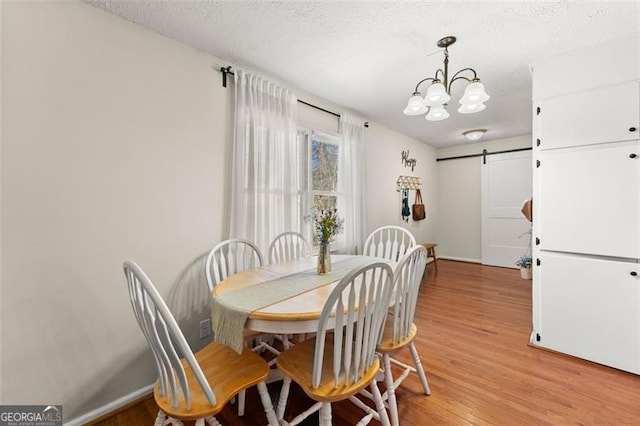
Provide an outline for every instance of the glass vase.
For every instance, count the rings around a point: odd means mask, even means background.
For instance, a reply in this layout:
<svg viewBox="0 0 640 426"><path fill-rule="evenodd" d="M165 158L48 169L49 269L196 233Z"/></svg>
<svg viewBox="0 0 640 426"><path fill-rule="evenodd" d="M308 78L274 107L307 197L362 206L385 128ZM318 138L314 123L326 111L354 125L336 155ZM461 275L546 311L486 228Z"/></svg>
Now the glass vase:
<svg viewBox="0 0 640 426"><path fill-rule="evenodd" d="M330 243L321 243L318 250L317 269L317 273L322 274L331 273L331 262Z"/></svg>

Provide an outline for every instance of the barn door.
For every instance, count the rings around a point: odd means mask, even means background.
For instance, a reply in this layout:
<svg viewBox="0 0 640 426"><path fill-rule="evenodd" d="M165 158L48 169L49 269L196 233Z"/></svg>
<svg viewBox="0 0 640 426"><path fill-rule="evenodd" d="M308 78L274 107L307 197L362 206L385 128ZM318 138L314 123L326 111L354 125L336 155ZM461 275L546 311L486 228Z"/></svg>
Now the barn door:
<svg viewBox="0 0 640 426"><path fill-rule="evenodd" d="M532 151L517 152L491 155L486 156L486 162L481 168L482 255L482 263L487 265L516 268L515 263L518 258L527 251L529 240L530 223L524 217L521 211L522 205L525 200L531 198L532 192Z"/></svg>

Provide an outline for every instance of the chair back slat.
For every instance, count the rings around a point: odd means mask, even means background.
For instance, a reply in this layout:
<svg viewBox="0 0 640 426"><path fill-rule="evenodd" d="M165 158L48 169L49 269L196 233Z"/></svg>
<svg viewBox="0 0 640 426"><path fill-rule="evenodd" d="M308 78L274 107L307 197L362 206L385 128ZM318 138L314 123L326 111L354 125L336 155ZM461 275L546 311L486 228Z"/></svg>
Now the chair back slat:
<svg viewBox="0 0 640 426"><path fill-rule="evenodd" d="M394 261L398 261L406 252L410 248L416 245L415 238L411 232L399 226L385 226L375 230L370 234L365 242L363 252L364 255L378 257Z"/></svg>
<svg viewBox="0 0 640 426"><path fill-rule="evenodd" d="M310 246L302 234L293 231L289 231L279 234L270 245L268 251L269 260L270 264L274 264L292 260L299 259L310 256L311 252Z"/></svg>
<svg viewBox="0 0 640 426"><path fill-rule="evenodd" d="M161 394L166 397L170 397L173 408L179 408L181 394L187 409L190 409L191 399L191 394L186 373L178 354L182 355L190 368L198 384L211 405L216 405L216 398L203 372L176 321L159 293L150 280L138 265L130 261L126 261L123 265L124 272L127 279L130 298L135 317L153 353L158 370Z"/></svg>
<svg viewBox="0 0 640 426"><path fill-rule="evenodd" d="M205 266L205 271L209 290L213 291L214 287L221 281L232 275L263 265L263 258L261 252L255 244L249 241L241 239L230 239L221 242L211 249L206 259Z"/></svg>
<svg viewBox="0 0 640 426"><path fill-rule="evenodd" d="M345 343L344 335L349 335L349 331L348 326L345 333L339 332L334 332L334 346L333 359L339 359L342 357L343 345L348 345L348 338ZM335 312L336 316L336 330L338 330L337 325L346 323L350 325L353 323L348 319L345 321L345 308L343 302L340 297L337 301ZM339 363L333 363L333 373L334 377L339 376L341 367Z"/></svg>
<svg viewBox="0 0 640 426"><path fill-rule="evenodd" d="M190 399L190 392L187 385L186 375L183 367L169 337L166 325L153 304L146 295L142 296L145 324L150 333L153 344L156 348L162 362L162 372L167 375L165 382L168 379L172 396L173 408L177 408L179 404L178 385L175 378L177 378L182 389L186 389L185 397ZM175 370L178 374L171 374L167 373Z"/></svg>
<svg viewBox="0 0 640 426"><path fill-rule="evenodd" d="M393 330L392 341L396 343L408 337L410 333L414 319L418 295L427 260L427 251L423 246L419 245L411 248L401 259L396 268L394 276L394 294L393 307L390 311L393 321L392 332Z"/></svg>
<svg viewBox="0 0 640 426"><path fill-rule="evenodd" d="M140 291L140 287L136 285L128 285L130 299L133 307L134 315L143 334L150 345L154 344L152 339L149 335L150 330L144 318L144 308L136 306L142 302L142 295ZM166 374L159 374L160 386L160 391L162 395L166 395L167 385L166 380L167 376ZM157 369L160 371L165 368L162 360L156 350L152 350ZM131 270L125 270L128 282L134 282L135 278Z"/></svg>
<svg viewBox="0 0 640 426"><path fill-rule="evenodd" d="M349 385L360 379L364 373L374 362L375 350L380 338L392 294L393 280L393 271L387 263L375 262L352 270L338 283L330 295L321 313L317 333L312 378L312 387L317 388L321 380L324 360L324 347L327 336L327 330L331 329L331 321L336 323L332 337L334 345L333 358L333 379L335 388L344 384Z"/></svg>

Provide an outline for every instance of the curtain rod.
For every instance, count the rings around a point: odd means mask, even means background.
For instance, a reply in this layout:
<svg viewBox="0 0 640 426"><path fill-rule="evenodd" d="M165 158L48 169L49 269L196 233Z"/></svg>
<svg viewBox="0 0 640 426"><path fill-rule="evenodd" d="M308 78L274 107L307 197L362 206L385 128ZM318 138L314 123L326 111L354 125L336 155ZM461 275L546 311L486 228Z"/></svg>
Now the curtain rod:
<svg viewBox="0 0 640 426"><path fill-rule="evenodd" d="M332 111L323 108L304 101L297 98L297 102L301 103L308 106L340 118L341 115ZM220 67L220 71L222 74L222 86L226 88L227 86L227 74L235 75L233 71L231 71L231 65L226 67ZM364 121L364 127L367 128L369 127L369 123Z"/></svg>
<svg viewBox="0 0 640 426"><path fill-rule="evenodd" d="M483 149L482 153L478 154L473 154L457 156L452 157L440 158L435 159L437 162L442 161L453 160L458 159L478 157L483 157L483 164L486 164L486 155L492 155L506 153L517 152L529 150L532 150L532 147L527 147L525 148L520 148L493 152L489 152L485 149Z"/></svg>

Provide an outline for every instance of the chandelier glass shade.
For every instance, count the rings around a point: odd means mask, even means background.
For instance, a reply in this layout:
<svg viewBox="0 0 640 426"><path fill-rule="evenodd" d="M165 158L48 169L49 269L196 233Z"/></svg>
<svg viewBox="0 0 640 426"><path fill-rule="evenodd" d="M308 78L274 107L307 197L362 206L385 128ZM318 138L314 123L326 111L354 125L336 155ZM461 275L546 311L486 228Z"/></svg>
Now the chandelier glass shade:
<svg viewBox="0 0 640 426"><path fill-rule="evenodd" d="M430 107L428 114L425 117L426 120L431 121L438 121L446 119L450 115L444 106L445 105L435 105Z"/></svg>
<svg viewBox="0 0 640 426"><path fill-rule="evenodd" d="M414 93L414 95L410 98L406 108L405 107L404 114L407 115L421 115L427 112L428 109L424 102L424 100L420 93Z"/></svg>
<svg viewBox="0 0 640 426"><path fill-rule="evenodd" d="M448 65L449 61L448 47L456 42L455 36L447 36L437 42L438 47L444 48L444 69L438 69L433 77L428 77L418 82L412 95L403 113L409 116L426 114L425 119L431 121L438 121L448 118L447 104L451 99L451 86L456 81L464 80L468 82L463 95L459 102L458 112L465 114L480 112L487 107L483 103L491 98L486 92L484 87L473 68L465 68L458 71L449 79ZM430 82L424 98L419 90L420 84Z"/></svg>
<svg viewBox="0 0 640 426"><path fill-rule="evenodd" d="M448 93L444 85L440 82L434 82L428 89L424 99L425 106L437 106L442 105L449 101L451 97Z"/></svg>

